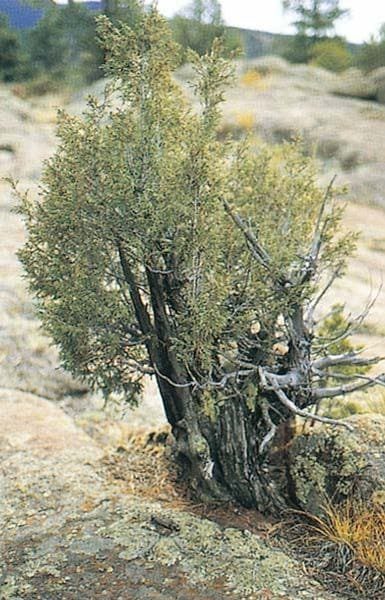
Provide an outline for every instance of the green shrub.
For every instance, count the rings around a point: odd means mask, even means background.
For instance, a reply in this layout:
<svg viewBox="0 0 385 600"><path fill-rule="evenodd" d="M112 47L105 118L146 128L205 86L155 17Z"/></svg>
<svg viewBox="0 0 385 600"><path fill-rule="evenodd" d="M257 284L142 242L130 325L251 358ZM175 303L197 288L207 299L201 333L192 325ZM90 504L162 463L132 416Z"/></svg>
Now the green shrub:
<svg viewBox="0 0 385 600"><path fill-rule="evenodd" d="M78 4L72 4L62 8L52 7L30 33L28 41L28 46L33 68L33 77L39 78L42 73L47 73L51 78L59 81L68 80L72 83L78 82L91 81L101 76L101 72L99 68L103 61L103 54L97 42L94 15L86 8Z"/></svg>
<svg viewBox="0 0 385 600"><path fill-rule="evenodd" d="M22 50L19 35L10 29L7 19L2 15L0 15L0 80L6 82L15 81L20 77L22 60Z"/></svg>
<svg viewBox="0 0 385 600"><path fill-rule="evenodd" d="M293 63L307 63L309 59L311 46L311 39L304 35L297 34L296 36L289 40L283 46L282 56L290 62Z"/></svg>
<svg viewBox="0 0 385 600"><path fill-rule="evenodd" d="M98 23L105 46L108 82L102 102L92 97L83 116L60 115L57 152L46 164L38 203L22 194L20 210L25 216L29 239L19 255L28 273L31 289L36 293L46 329L60 347L61 360L68 369L108 395L115 392L135 406L142 388L144 375L155 375L184 471L194 493L202 499L233 500L265 511L285 504L266 456L277 427L291 424L294 413L311 420L318 417L304 410L322 399L345 393L344 387L320 388L317 384L330 376L329 365L346 367L353 357L328 357L327 348L314 335L313 311L326 289L316 288L322 275L343 274L346 258L354 248L354 237L341 231L341 209L332 201L338 191L329 186L326 193L318 188L315 166L296 146L286 145L279 150L255 149L250 141L222 144L217 138L225 89L233 74L233 66L223 59L220 43L216 41L210 54L201 58L194 54L195 92L201 111L189 107L173 76L179 53L165 22L155 10L148 11L136 31L123 24L114 27L104 16ZM368 361L354 356L355 367Z"/></svg>
<svg viewBox="0 0 385 600"><path fill-rule="evenodd" d="M18 86L17 90L17 95L24 98L33 97L38 97L57 92L59 88L62 89L65 85L64 81L62 86L59 81L53 78L48 74L43 73L24 82Z"/></svg>
<svg viewBox="0 0 385 600"><path fill-rule="evenodd" d="M379 40L373 38L362 46L356 57L356 65L364 71L369 72L385 65L385 30Z"/></svg>
<svg viewBox="0 0 385 600"><path fill-rule="evenodd" d="M352 57L345 42L340 39L336 38L334 39L326 39L318 42L310 49L310 58L313 65L335 72L340 72L346 70L351 64Z"/></svg>
<svg viewBox="0 0 385 600"><path fill-rule="evenodd" d="M171 21L171 29L175 40L184 50L191 49L201 56L209 52L215 39L221 38L225 55L229 55L241 46L241 42L239 36L227 28L224 23L221 12L221 6L217 0L193 0L190 5L184 8L181 12L176 14ZM185 53L183 59L187 58Z"/></svg>

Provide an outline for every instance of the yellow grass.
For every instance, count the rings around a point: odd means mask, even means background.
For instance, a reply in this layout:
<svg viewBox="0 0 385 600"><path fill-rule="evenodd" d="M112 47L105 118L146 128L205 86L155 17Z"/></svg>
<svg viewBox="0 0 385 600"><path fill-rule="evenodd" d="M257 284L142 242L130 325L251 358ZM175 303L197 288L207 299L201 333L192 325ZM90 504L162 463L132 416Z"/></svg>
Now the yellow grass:
<svg viewBox="0 0 385 600"><path fill-rule="evenodd" d="M268 78L264 76L256 70L248 70L241 76L240 81L242 85L247 87L256 89L260 91L265 91L269 86L269 82Z"/></svg>
<svg viewBox="0 0 385 600"><path fill-rule="evenodd" d="M255 127L256 121L254 113L250 112L241 112L237 114L236 114L235 118L237 126L241 129L245 131L250 131Z"/></svg>
<svg viewBox="0 0 385 600"><path fill-rule="evenodd" d="M380 504L367 505L361 502L348 501L344 505L336 507L329 504L324 507L325 517L318 517L312 516L313 528L317 534L337 544L346 546L350 549L357 561L366 566L385 574L385 507Z"/></svg>

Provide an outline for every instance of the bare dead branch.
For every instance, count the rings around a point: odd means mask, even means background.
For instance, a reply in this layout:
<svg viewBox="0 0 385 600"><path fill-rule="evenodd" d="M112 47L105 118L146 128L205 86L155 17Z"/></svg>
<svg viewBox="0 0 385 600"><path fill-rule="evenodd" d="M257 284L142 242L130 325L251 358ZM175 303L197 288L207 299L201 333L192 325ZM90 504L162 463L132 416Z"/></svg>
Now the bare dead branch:
<svg viewBox="0 0 385 600"><path fill-rule="evenodd" d="M316 263L318 259L320 250L322 245L322 238L324 230L325 224L321 227L323 218L328 200L329 200L331 191L333 187L336 178L336 174L330 182L325 192L318 215L314 233L313 241L310 253L310 256L313 262Z"/></svg>
<svg viewBox="0 0 385 600"><path fill-rule="evenodd" d="M336 279L341 275L342 268L338 266L338 268L334 270L331 276L317 297L311 305L306 316L306 321L312 325L314 321L314 313L317 307L321 301L333 284Z"/></svg>
<svg viewBox="0 0 385 600"><path fill-rule="evenodd" d="M318 260L324 237L324 232L328 220L323 218L327 202L330 196L330 193L334 183L335 176L330 183L324 195L319 211L310 249L306 255L300 257L301 261L300 268L297 267L294 271L295 276L294 276L289 279L297 285L302 285L312 279L317 272Z"/></svg>
<svg viewBox="0 0 385 600"><path fill-rule="evenodd" d="M273 439L275 435L277 429L270 416L268 404L266 400L263 397L260 402L261 409L263 418L266 424L270 428L262 440L259 446L259 454L263 454L265 450L270 443Z"/></svg>
<svg viewBox="0 0 385 600"><path fill-rule="evenodd" d="M295 415L306 419L320 422L337 426L341 426L353 431L353 427L349 424L341 420L337 420L326 417L322 417L318 415L310 413L304 410L297 407L294 402L291 401L277 383L274 375L265 373L266 380L269 381L277 397L284 406L290 410Z"/></svg>
<svg viewBox="0 0 385 600"><path fill-rule="evenodd" d="M350 381L355 380L360 380L369 382L373 382L374 385L379 385L385 387L384 375L379 376L377 377L373 377L361 374L349 374L332 371L328 372L326 376L327 377L335 379L348 380ZM325 373L322 373L322 377L325 378Z"/></svg>
<svg viewBox="0 0 385 600"><path fill-rule="evenodd" d="M169 275L174 273L175 272L171 269L157 269L152 267L148 264L146 264L146 269L155 274L165 275Z"/></svg>
<svg viewBox="0 0 385 600"><path fill-rule="evenodd" d="M194 387L199 388L199 384L196 380L183 383L179 383L174 381L170 378L164 374L160 372L156 364L154 364L154 370L156 374L157 375L162 379L171 385L176 388L185 388Z"/></svg>
<svg viewBox="0 0 385 600"><path fill-rule="evenodd" d="M313 362L312 366L313 370L319 371L325 369L329 367L346 365L349 366L367 366L375 364L385 359L382 357L375 357L369 358L361 356L360 352L355 351L347 353L338 355L330 355L319 359ZM329 374L325 373L325 377Z"/></svg>
<svg viewBox="0 0 385 600"><path fill-rule="evenodd" d="M371 310L376 302L382 289L382 282L377 291L375 296L373 298L369 298L363 311L351 320L344 329L341 334L333 338L325 340L325 343L318 344L324 349L332 345L342 341L350 336L357 331L362 324L366 319Z"/></svg>
<svg viewBox="0 0 385 600"><path fill-rule="evenodd" d="M368 381L365 381L359 384L355 383L333 387L325 388L321 388L317 389L312 392L313 396L316 400L320 400L326 398L331 398L348 394L352 393L356 391L366 389L374 386L375 385L381 385L385 384L384 377L383 375L378 378L374 378Z"/></svg>
<svg viewBox="0 0 385 600"><path fill-rule="evenodd" d="M143 374L148 375L153 375L155 374L155 370L151 367L142 363L131 358L132 359L126 359L126 364L131 367L135 370L138 371Z"/></svg>
<svg viewBox="0 0 385 600"><path fill-rule="evenodd" d="M214 387L222 389L226 387L227 382L231 379L236 379L239 377L244 377L251 374L254 370L250 369L246 370L237 370L226 374L218 381L212 380L208 380L203 383L199 383L196 379L183 383L179 383L166 376L165 374L161 373L156 365L154 365L154 370L157 375L171 385L176 388L187 388L191 387L202 390L209 389L210 387Z"/></svg>

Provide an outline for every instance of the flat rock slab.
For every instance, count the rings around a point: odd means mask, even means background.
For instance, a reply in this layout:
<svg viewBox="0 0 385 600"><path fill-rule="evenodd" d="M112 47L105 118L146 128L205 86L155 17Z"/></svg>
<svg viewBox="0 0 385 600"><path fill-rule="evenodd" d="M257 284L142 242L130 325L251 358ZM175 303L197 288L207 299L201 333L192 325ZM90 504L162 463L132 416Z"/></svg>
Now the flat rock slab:
<svg viewBox="0 0 385 600"><path fill-rule="evenodd" d="M98 598L145 600L217 600L228 597L236 599L245 598L287 599L314 598L327 600L335 598L316 583L305 578L298 565L281 551L271 548L256 535L233 528L223 528L208 520L198 518L186 512L166 508L159 503L146 501L125 495L102 466L103 450L59 408L49 401L27 393L0 390L0 456L1 472L0 495L1 549L0 578L0 599L50 600ZM162 528L161 522L173 522L173 529Z"/></svg>
<svg viewBox="0 0 385 600"><path fill-rule="evenodd" d="M14 453L22 451L46 459L54 454L56 462L77 459L77 452L81 453L82 458L87 461L99 459L102 455L102 450L94 444L93 440L74 424L73 420L52 402L29 393L10 390L4 390L0 389L0 450L11 449Z"/></svg>

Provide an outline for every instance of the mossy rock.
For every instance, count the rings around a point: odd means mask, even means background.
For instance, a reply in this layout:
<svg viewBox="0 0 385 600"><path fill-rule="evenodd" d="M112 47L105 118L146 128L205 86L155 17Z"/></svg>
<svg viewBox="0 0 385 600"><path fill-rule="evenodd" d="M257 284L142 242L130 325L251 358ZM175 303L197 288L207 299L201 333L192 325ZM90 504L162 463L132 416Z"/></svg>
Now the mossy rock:
<svg viewBox="0 0 385 600"><path fill-rule="evenodd" d="M385 81L385 67L380 67L370 72L370 77L371 81L377 84Z"/></svg>
<svg viewBox="0 0 385 600"><path fill-rule="evenodd" d="M290 470L295 496L302 509L314 514L321 514L323 505L329 501L338 504L348 500L353 500L385 504L385 415L354 415L345 420L354 427L353 432L343 428L320 425L303 434L299 435L293 440L290 450Z"/></svg>

